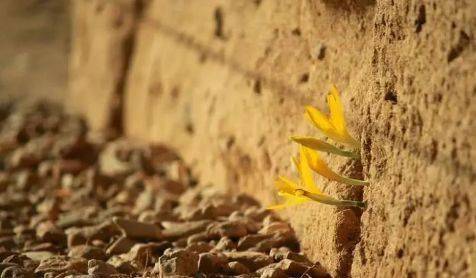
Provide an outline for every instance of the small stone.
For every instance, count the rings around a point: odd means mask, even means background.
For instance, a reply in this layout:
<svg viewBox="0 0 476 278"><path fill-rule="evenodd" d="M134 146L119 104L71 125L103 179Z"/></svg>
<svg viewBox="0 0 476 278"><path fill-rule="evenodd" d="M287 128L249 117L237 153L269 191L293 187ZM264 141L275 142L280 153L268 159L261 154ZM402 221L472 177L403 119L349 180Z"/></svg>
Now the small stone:
<svg viewBox="0 0 476 278"><path fill-rule="evenodd" d="M177 250L164 255L160 257L159 262L155 264L154 272L159 273L166 276L173 275L180 275L193 276L198 271L198 267L199 255L196 253L183 250Z"/></svg>
<svg viewBox="0 0 476 278"><path fill-rule="evenodd" d="M233 202L238 204L242 209L249 207L255 207L260 206L260 204L257 200L250 196L246 194L241 193L239 194L233 198Z"/></svg>
<svg viewBox="0 0 476 278"><path fill-rule="evenodd" d="M103 249L96 247L88 245L78 245L80 246L75 246L71 248L68 254L69 257L78 257L87 259L92 260L90 259L99 260L104 260L108 259Z"/></svg>
<svg viewBox="0 0 476 278"><path fill-rule="evenodd" d="M43 222L38 225L37 228L37 236L43 241L49 242L62 245L66 243L66 237L65 233L61 229L57 227L51 222L47 221L48 222Z"/></svg>
<svg viewBox="0 0 476 278"><path fill-rule="evenodd" d="M287 278L288 276L284 271L278 268L267 268L263 270L261 275L260 278ZM298 275L297 277L299 277Z"/></svg>
<svg viewBox="0 0 476 278"><path fill-rule="evenodd" d="M227 237L222 237L218 242L215 247L215 250L224 251L229 251L233 250L237 248L237 244L234 241Z"/></svg>
<svg viewBox="0 0 476 278"><path fill-rule="evenodd" d="M34 278L35 276L33 272L29 270L21 268L17 266L12 266L5 268L2 272L0 278Z"/></svg>
<svg viewBox="0 0 476 278"><path fill-rule="evenodd" d="M107 262L113 266L119 272L125 274L130 274L136 272L136 268L129 262L125 260L126 259L120 256L112 256Z"/></svg>
<svg viewBox="0 0 476 278"><path fill-rule="evenodd" d="M241 263L250 269L250 271L255 271L258 269L273 263L273 261L269 256L262 253L250 251L244 251L240 252L224 252L224 253L228 258L231 261L236 261Z"/></svg>
<svg viewBox="0 0 476 278"><path fill-rule="evenodd" d="M133 207L133 212L137 214L149 210L153 209L154 204L155 200L156 197L154 193L150 188L147 188L143 191L142 191L136 199L134 209Z"/></svg>
<svg viewBox="0 0 476 278"><path fill-rule="evenodd" d="M124 236L122 236L116 240L113 244L107 248L106 253L109 255L121 254L129 252L130 250L137 242L130 239Z"/></svg>
<svg viewBox="0 0 476 278"><path fill-rule="evenodd" d="M47 251L31 251L29 252L22 253L29 258L34 261L40 261L45 260L55 255L54 254L54 253Z"/></svg>
<svg viewBox="0 0 476 278"><path fill-rule="evenodd" d="M284 222L273 222L268 225L266 225L257 233L263 234L288 233L294 233L290 225Z"/></svg>
<svg viewBox="0 0 476 278"><path fill-rule="evenodd" d="M76 227L66 230L66 234L68 235L68 246L72 246L85 244L87 241L100 240L104 242L108 242L111 238L119 234L119 230L116 224L113 223L109 221L93 226L77 228Z"/></svg>
<svg viewBox="0 0 476 278"><path fill-rule="evenodd" d="M228 268L233 274L237 275L246 274L250 273L250 271L246 266L241 263L235 261L233 262L229 262L228 264Z"/></svg>
<svg viewBox="0 0 476 278"><path fill-rule="evenodd" d="M120 229L124 236L134 239L161 239L161 232L159 227L155 225L122 218L114 217L113 221Z"/></svg>
<svg viewBox="0 0 476 278"><path fill-rule="evenodd" d="M228 222L217 223L211 224L208 228L207 230L210 235L221 237L238 238L246 236L248 232L245 225L242 222L238 221L226 221Z"/></svg>
<svg viewBox="0 0 476 278"><path fill-rule="evenodd" d="M255 234L253 235L248 235L240 239L237 245L237 250L239 251L243 251L251 248L256 246L257 245L261 242L270 238L272 236L268 235L259 234Z"/></svg>
<svg viewBox="0 0 476 278"><path fill-rule="evenodd" d="M142 268L147 266L152 265L156 262L157 258L161 256L167 248L170 248L171 246L170 242L164 242L158 243L149 243L145 244L139 243L134 245L128 253L122 255L123 258L131 262L134 266L138 268Z"/></svg>
<svg viewBox="0 0 476 278"><path fill-rule="evenodd" d="M133 166L129 162L121 160L117 155L126 148L126 140L119 140L117 141L108 143L105 147L100 154L99 159L99 166L101 173L107 176L125 176L133 172L134 170Z"/></svg>
<svg viewBox="0 0 476 278"><path fill-rule="evenodd" d="M294 251L300 250L299 249L299 243L296 238L294 234L274 234L274 236L264 239L256 244L254 247L249 248L249 250L267 253L273 248L280 247L282 246Z"/></svg>
<svg viewBox="0 0 476 278"><path fill-rule="evenodd" d="M185 250L198 253L199 254L203 253L208 252L214 248L213 245L210 244L205 242L196 242L198 243L193 243L188 245L185 249Z"/></svg>
<svg viewBox="0 0 476 278"><path fill-rule="evenodd" d="M263 219L271 214L272 213L268 210L267 209L256 206L254 206L245 210L244 215L256 221L263 221Z"/></svg>
<svg viewBox="0 0 476 278"><path fill-rule="evenodd" d="M223 255L216 254L212 253L203 253L199 255L198 267L198 271L202 273L221 273L226 272L228 264L227 266L228 261L226 257Z"/></svg>
<svg viewBox="0 0 476 278"><path fill-rule="evenodd" d="M280 247L282 248L275 248L271 249L270 254L270 255L274 260L278 262L285 259L289 259L298 262L302 263L306 265L312 265L312 261L311 263L303 254L296 253L285 247Z"/></svg>
<svg viewBox="0 0 476 278"><path fill-rule="evenodd" d="M184 211L183 218L187 220L196 220L211 219L215 219L219 217L226 217L239 208L231 204L209 204L191 211L190 210Z"/></svg>
<svg viewBox="0 0 476 278"><path fill-rule="evenodd" d="M211 238L208 232L202 232L200 233L199 233L192 235L187 238L187 243L188 245L199 242L205 242L210 240Z"/></svg>
<svg viewBox="0 0 476 278"><path fill-rule="evenodd" d="M162 231L162 235L164 239L171 241L175 240L179 238L187 237L191 235L205 231L210 223L210 221L206 220L199 220L201 221L177 222L161 222L161 225L166 229Z"/></svg>
<svg viewBox="0 0 476 278"><path fill-rule="evenodd" d="M10 250L14 248L16 244L13 236L3 236L5 237L0 237L0 247L2 247L6 249L10 249Z"/></svg>
<svg viewBox="0 0 476 278"><path fill-rule="evenodd" d="M112 275L118 274L117 270L112 265L99 260L92 259L88 261L88 274L107 275L107 276Z"/></svg>
<svg viewBox="0 0 476 278"><path fill-rule="evenodd" d="M76 229L71 229L73 230L68 230L66 231L67 237L67 244L68 248L71 248L78 245L86 244L87 240L87 239L81 231Z"/></svg>
<svg viewBox="0 0 476 278"><path fill-rule="evenodd" d="M281 269L287 274L291 276L299 276L303 274L304 272L308 271L309 275L313 277L330 277L328 273L325 270L320 264L316 264L311 266L306 265L302 263L297 262L287 259L285 259L276 264L277 268Z"/></svg>
<svg viewBox="0 0 476 278"><path fill-rule="evenodd" d="M41 261L37 268L35 269L35 273L59 272L65 271L71 269L78 269L82 270L87 271L87 265L86 260L82 259L76 260L72 260L68 261L67 257L63 256L56 255L45 259Z"/></svg>
<svg viewBox="0 0 476 278"><path fill-rule="evenodd" d="M16 266L14 267L18 267L18 265L14 263L2 263L4 262L0 263L0 273L4 271L3 270L9 267Z"/></svg>

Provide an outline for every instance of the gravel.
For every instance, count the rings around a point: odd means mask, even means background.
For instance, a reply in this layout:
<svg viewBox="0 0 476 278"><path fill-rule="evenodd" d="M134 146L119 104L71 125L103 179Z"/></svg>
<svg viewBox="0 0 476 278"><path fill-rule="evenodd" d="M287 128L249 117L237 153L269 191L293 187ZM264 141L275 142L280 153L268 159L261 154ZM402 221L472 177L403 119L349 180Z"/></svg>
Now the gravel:
<svg viewBox="0 0 476 278"><path fill-rule="evenodd" d="M262 208L252 197L242 194L230 196L213 187L200 186L178 155L165 145L160 144L144 145L106 133L91 133L82 119L62 113L60 109L52 105L40 104L30 105L13 104L0 106L9 109L0 113L0 134L0 277L244 277L330 277L319 263L311 263L299 250L299 243L291 227L271 212Z"/></svg>

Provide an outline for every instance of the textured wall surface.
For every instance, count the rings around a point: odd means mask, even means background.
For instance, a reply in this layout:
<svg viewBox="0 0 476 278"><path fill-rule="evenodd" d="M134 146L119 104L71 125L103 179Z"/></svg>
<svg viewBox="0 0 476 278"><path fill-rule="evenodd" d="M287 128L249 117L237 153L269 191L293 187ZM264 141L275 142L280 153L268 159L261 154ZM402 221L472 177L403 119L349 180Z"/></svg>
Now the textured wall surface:
<svg viewBox="0 0 476 278"><path fill-rule="evenodd" d="M371 185L361 190L317 178L327 193L343 198L362 199L368 202L367 210L338 209L320 204L308 204L284 211L283 216L289 218L300 237L304 252L320 262L337 277L430 277L438 275L468 277L476 272L475 243L476 211L472 200L475 193L475 169L472 163L476 160L474 127L476 84L476 53L475 49L476 5L474 1L339 1L237 1L219 1L151 0L135 15L139 18L134 30L134 47L130 55L117 55L129 60L127 71L122 58L120 66L125 82L123 99L125 132L131 137L170 143L180 151L202 183L223 186L234 192L249 192L267 204L277 201L272 182L278 174L293 175L288 159L297 149L287 140L290 134L312 135L317 133L303 118L303 106L310 103L325 111L325 95L332 82L340 88L351 132L362 141L362 164L330 156L325 157L332 169L369 180ZM107 60L90 61L91 68L78 68L90 90L84 97L105 98L110 90L103 90L102 84L120 85L119 74L98 85L92 75L98 69L109 74L117 70L114 57ZM84 32L100 37L115 36L113 28L101 36L102 31L87 24ZM93 122L106 110L98 107L88 113ZM87 45L91 58L102 52ZM79 11L74 21L81 21L88 13ZM84 51L80 38L75 38L78 50ZM98 47L110 48L98 39Z"/></svg>
<svg viewBox="0 0 476 278"><path fill-rule="evenodd" d="M68 0L48 0L44 1L28 0L1 0L0 5L0 98L5 95L19 97L37 97L46 98L58 102L64 100L66 89L69 33Z"/></svg>
<svg viewBox="0 0 476 278"><path fill-rule="evenodd" d="M113 1L103 0L94 1L72 0L72 35L73 39L71 48L70 65L69 99L68 104L72 111L82 114L87 118L92 129L96 130L111 127L121 130L120 121L123 90L132 44L132 38L138 6L136 1L126 0L117 0Z"/></svg>

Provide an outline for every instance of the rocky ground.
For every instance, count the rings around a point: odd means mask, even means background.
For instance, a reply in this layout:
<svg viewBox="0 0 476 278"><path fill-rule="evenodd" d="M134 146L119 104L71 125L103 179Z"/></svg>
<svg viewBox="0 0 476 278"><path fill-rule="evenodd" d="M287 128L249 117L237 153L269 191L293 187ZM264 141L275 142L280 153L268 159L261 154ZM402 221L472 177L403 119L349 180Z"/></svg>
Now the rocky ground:
<svg viewBox="0 0 476 278"><path fill-rule="evenodd" d="M95 134L88 132L85 123L80 119L62 114L59 108L42 104L28 105L3 102L0 107L0 277L159 277L164 276L227 277L324 277L329 276L318 263L312 263L299 252L299 243L289 225L270 212L262 208L257 201L246 195L229 196L211 187L203 188L191 176L187 167L173 151L163 145L139 145L110 134Z"/></svg>

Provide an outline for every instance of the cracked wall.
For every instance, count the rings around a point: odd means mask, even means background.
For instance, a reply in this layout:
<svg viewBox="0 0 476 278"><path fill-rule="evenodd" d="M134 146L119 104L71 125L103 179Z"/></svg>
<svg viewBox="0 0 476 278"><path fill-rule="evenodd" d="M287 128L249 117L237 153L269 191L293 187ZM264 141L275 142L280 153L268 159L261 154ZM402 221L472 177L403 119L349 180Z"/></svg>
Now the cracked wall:
<svg viewBox="0 0 476 278"><path fill-rule="evenodd" d="M124 129L127 135L143 140L164 141L176 147L191 166L201 183L222 186L233 192L249 192L266 204L277 201L272 182L278 174L291 175L289 157L297 148L287 140L290 134L310 135L317 133L303 118L303 105L312 104L325 111L325 94L332 82L341 90L351 132L362 141L362 160L360 165L335 157L326 157L332 168L346 174L367 179L371 185L361 190L318 179L327 193L342 198L363 199L369 204L366 210L339 209L317 204L306 204L283 212L298 233L304 252L322 263L334 276L377 277L397 276L422 277L441 275L466 277L475 272L474 250L476 215L471 199L475 192L474 145L475 139L473 118L476 114L472 104L476 91L476 81L473 77L476 69L475 41L476 9L474 1L311 1L176 1L154 0L144 2L143 12L135 17L133 48L127 70L117 76L117 63L128 55L91 61L91 67L100 63L104 80L114 88L121 78L125 78L123 111ZM75 37L79 50L87 48L91 56L117 51L113 44L100 43L100 37L114 34L114 29L95 29L85 26L91 37L98 36L98 49L89 47L95 42ZM79 68L76 74L86 73L82 97L103 98L110 92L94 81L95 68ZM110 99L86 112L92 122L108 114ZM86 12L79 12L75 21L81 20ZM130 7L123 5L121 9L130 11Z"/></svg>

